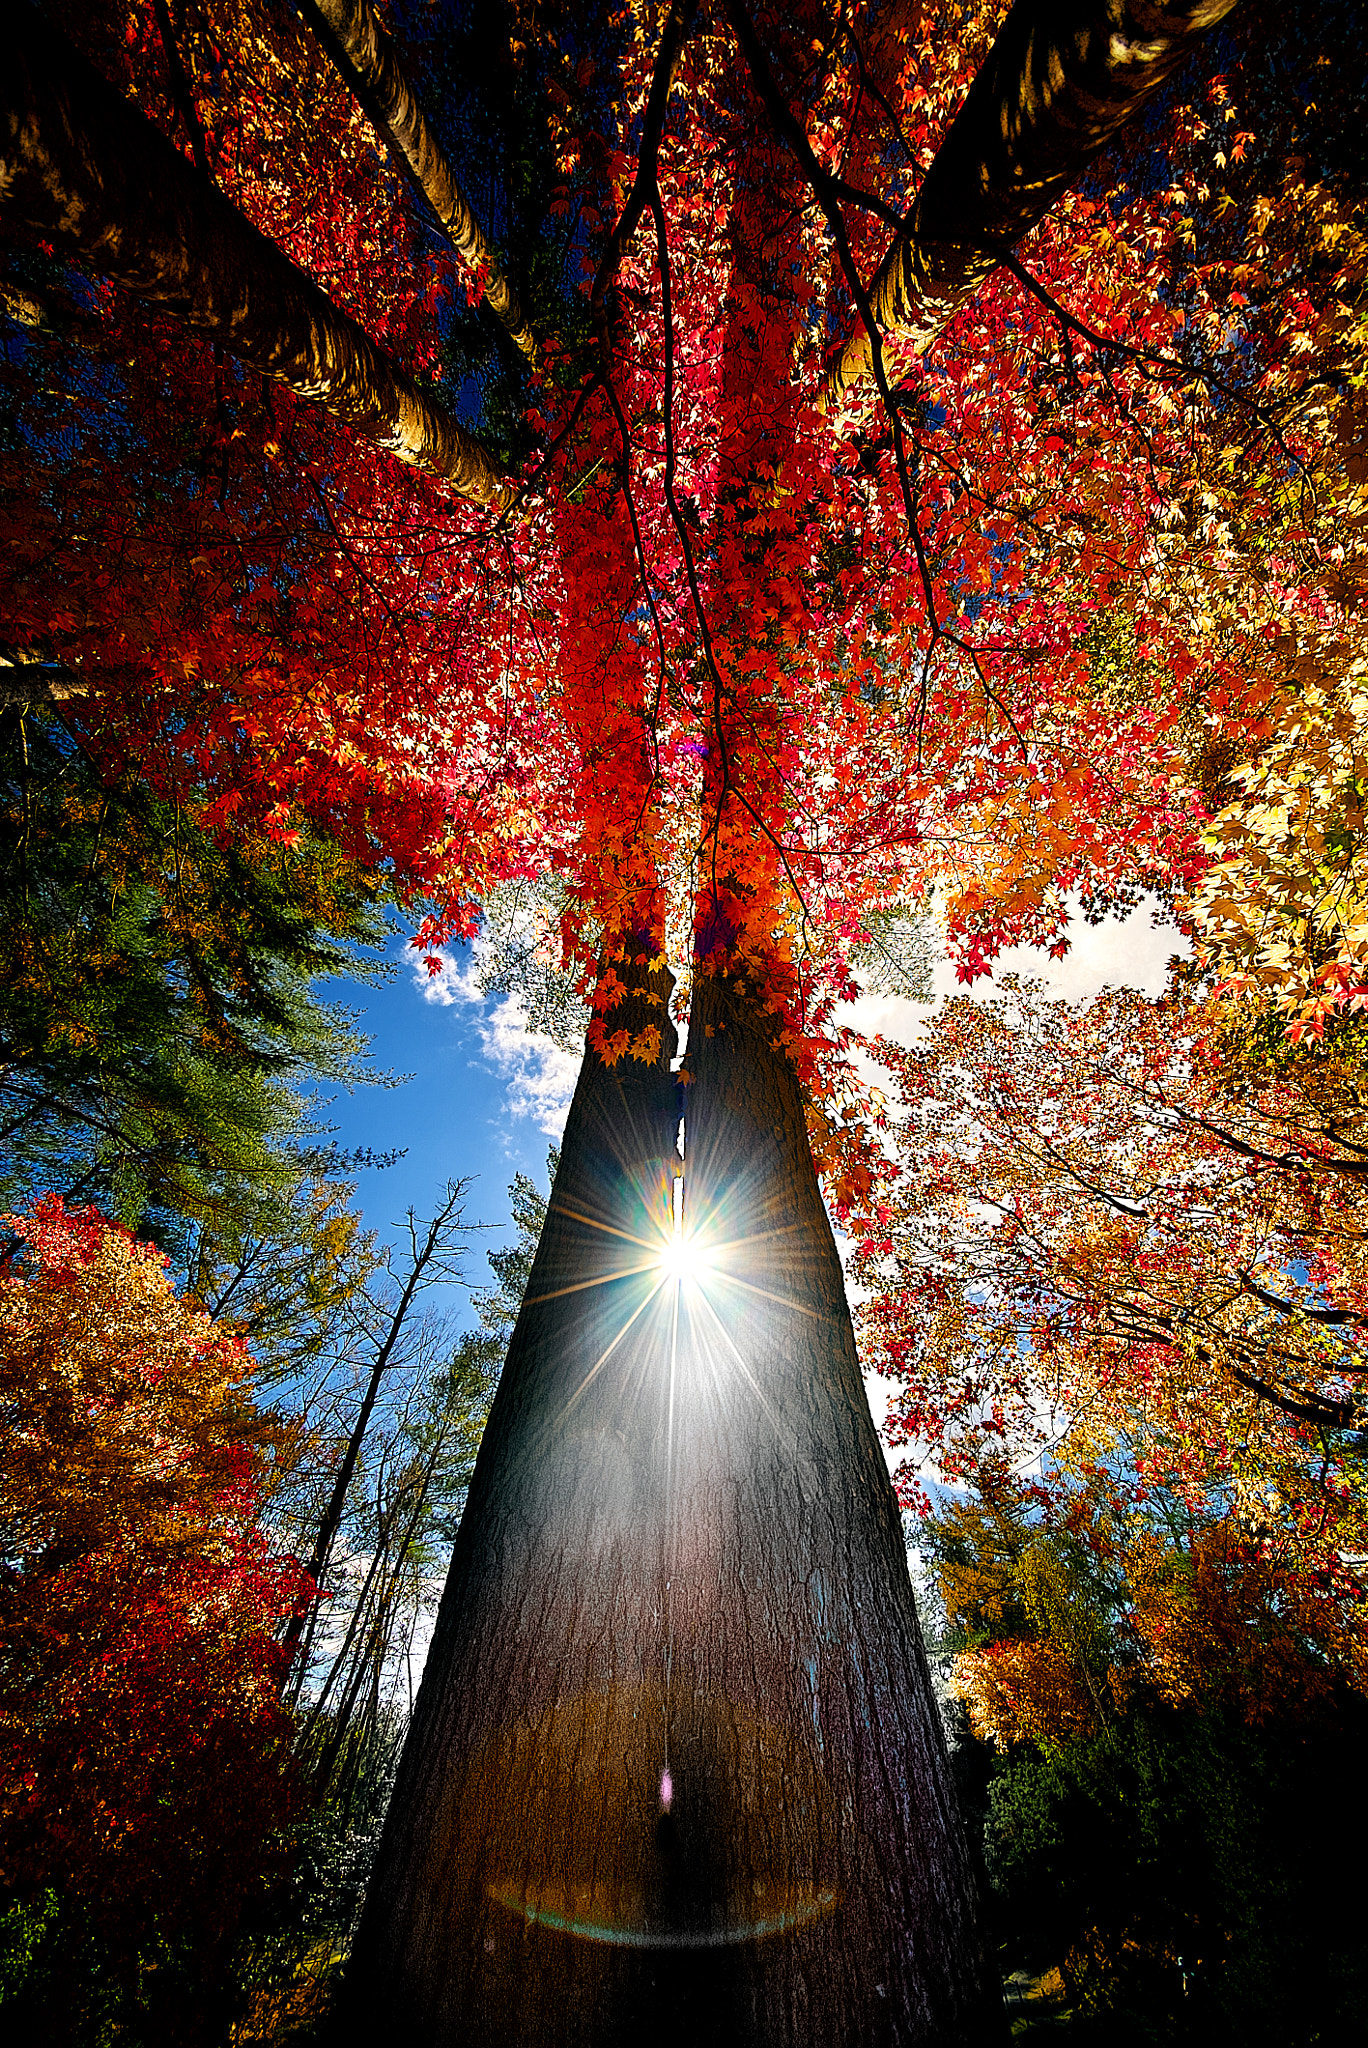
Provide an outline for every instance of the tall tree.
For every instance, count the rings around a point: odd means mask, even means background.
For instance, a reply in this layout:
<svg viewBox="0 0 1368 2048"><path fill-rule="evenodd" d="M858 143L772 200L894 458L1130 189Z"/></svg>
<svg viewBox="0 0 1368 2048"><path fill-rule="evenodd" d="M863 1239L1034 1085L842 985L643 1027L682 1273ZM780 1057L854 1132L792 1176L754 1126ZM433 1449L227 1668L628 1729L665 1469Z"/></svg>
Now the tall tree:
<svg viewBox="0 0 1368 2048"><path fill-rule="evenodd" d="M1131 1583L1132 1639L1171 1696L1200 1694L1245 1638L1275 1693L1289 1644L1310 1644L1319 1663L1361 1685L1367 1668L1362 1564L1365 1494L1362 1418L1365 1240L1362 1087L1357 1023L1345 1023L1339 1043L1301 1051L1280 1040L1275 1017L1253 1029L1238 1007L1177 993L1160 1002L1112 990L1073 1010L1024 984L990 1004L951 1003L914 1054L890 1054L906 1109L897 1136L909 1170L863 1248L865 1355L895 1381L888 1433L909 1449L904 1498L926 1509L916 1464L1012 1505L1006 1470L1037 1472L1015 1505L1074 1527L1080 1550ZM1048 1627L1040 1655L1078 1699L1087 1695L1086 1660L1064 1658ZM1011 1647L997 1660L1025 1684L1036 1650ZM995 1684L991 1655L982 1670L985 1700Z"/></svg>
<svg viewBox="0 0 1368 2048"><path fill-rule="evenodd" d="M1301 360L1297 304L1207 203L1225 139L1224 89L1197 75L1138 165L1117 148L1041 222L1029 259L1003 261L956 314L918 380L886 381L879 424L832 439L820 410L820 340L864 312L861 271L942 145L997 13L947 0L906 62L874 49L869 16L777 7L690 22L681 9L589 10L541 35L566 260L594 280L606 245L613 289L590 293L540 395L525 525L445 507L417 481L370 518L329 480L316 516L329 538L299 573L247 560L214 615L244 659L211 658L217 746L242 691L271 767L301 804L338 805L438 900L430 934L470 928L472 902L491 882L556 867L565 877L563 941L600 1011L541 1258L484 1449L356 1967L356 2009L498 2039L660 2027L661 1986L694 1983L708 2023L741 2039L969 2037L988 2021L965 1869L915 1647L895 1514L857 1390L825 1221L796 1118L805 1103L837 1203L867 1192L880 1165L833 1012L873 913L942 881L966 972L1012 938L1059 942L1071 889L1099 912L1143 882L1191 889L1205 865L1195 790L1216 788L1218 742L1248 740L1272 685L1270 635L1329 620L1317 579L1290 571L1318 542L1286 497L1332 404ZM669 896L694 906L697 1176L728 1289L746 1280L739 1241L770 1281L736 1351L708 1352L707 1287L674 1331L647 1257L661 1243L675 1109L665 1071L664 983L627 989L669 940ZM1324 304L1357 275L1354 245L1245 190L1240 228L1276 218ZM1229 459L1280 521L1275 574L1235 546ZM92 670L111 637L98 575L82 560L62 632ZM672 1356L696 1410L660 1454L645 1398ZM168 726L194 701L185 626L153 665ZM333 572L356 597L357 632L328 657ZM727 1116L751 1132L758 1183L709 1136ZM765 1521L836 1565L799 1578ZM851 193L839 174L850 135L881 194ZM18 647L43 639L34 563ZM688 1701L673 1693L676 1579L679 1655L695 1672ZM338 457L348 493L380 472ZM397 648L396 714L377 677ZM1134 659L1100 660L1109 627ZM774 1641L781 1613L806 1661ZM880 1775L883 1723L898 1772Z"/></svg>
<svg viewBox="0 0 1368 2048"><path fill-rule="evenodd" d="M258 1928L236 1976L251 1991L251 2023L266 2037L286 2014L324 2008L352 1942L413 1700L421 1637L426 1633L462 1513L478 1445L524 1293L546 1212L547 1196L521 1172L509 1187L516 1240L488 1255L497 1285L472 1292L480 1323L453 1341L445 1319L435 1318L398 1366L349 1504L345 1562L331 1580L332 1600L323 1627L315 1632L311 1670L302 1691L299 1745L316 1802L303 1836L292 1887ZM553 1180L559 1151L553 1147L547 1164Z"/></svg>
<svg viewBox="0 0 1368 2048"><path fill-rule="evenodd" d="M673 1246L669 1196L679 1123L665 1037L658 1065L586 1058L541 1241L478 1465L352 1968L349 2014L359 2037L379 2019L497 2041L627 2042L642 2030L755 2042L981 2037L993 2012L973 1929L972 1889L922 1657L898 1518L860 1383L838 1259L811 1169L797 1084L767 1015L742 985L709 979L700 994L685 1126L685 1195L692 1226L716 1267L698 1289L679 1287L663 1262ZM659 1029L664 977L642 960L620 964L629 993L606 1014L611 1031Z"/></svg>
<svg viewBox="0 0 1368 2048"><path fill-rule="evenodd" d="M413 1210L408 1211L408 1256L386 1253L377 1263L379 1269L348 1303L349 1332L339 1362L349 1364L357 1398L352 1406L353 1387L346 1389L347 1421L307 1530L309 1576L314 1585L322 1589L342 1527L350 1492L366 1447L370 1424L388 1377L404 1365L412 1366L412 1353L430 1350L414 1306L431 1286L463 1278L460 1261L471 1228L464 1223L463 1204L469 1183L453 1181L431 1219L420 1223ZM315 1611L301 1608L289 1624L284 1645L292 1658Z"/></svg>

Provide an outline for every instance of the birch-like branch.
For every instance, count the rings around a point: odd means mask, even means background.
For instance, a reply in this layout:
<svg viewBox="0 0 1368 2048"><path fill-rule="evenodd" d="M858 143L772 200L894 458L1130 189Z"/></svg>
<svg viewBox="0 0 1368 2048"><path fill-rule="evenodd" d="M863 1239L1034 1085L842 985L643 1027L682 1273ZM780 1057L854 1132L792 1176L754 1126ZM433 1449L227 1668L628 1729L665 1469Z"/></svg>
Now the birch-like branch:
<svg viewBox="0 0 1368 2048"><path fill-rule="evenodd" d="M873 315L905 354L922 355L958 308L971 298L1009 250L1039 223L1125 124L1179 69L1202 34L1229 13L1236 0L1057 0L1017 0L929 168L906 226L886 254L868 290ZM871 339L864 324L844 347L827 380L827 403L838 406L870 367Z"/></svg>
<svg viewBox="0 0 1368 2048"><path fill-rule="evenodd" d="M485 301L529 363L536 361L537 346L516 293L486 237L446 155L442 149L401 66L392 38L369 0L296 0L296 6L378 132L397 149L420 189L428 199L452 245L474 275L483 280Z"/></svg>

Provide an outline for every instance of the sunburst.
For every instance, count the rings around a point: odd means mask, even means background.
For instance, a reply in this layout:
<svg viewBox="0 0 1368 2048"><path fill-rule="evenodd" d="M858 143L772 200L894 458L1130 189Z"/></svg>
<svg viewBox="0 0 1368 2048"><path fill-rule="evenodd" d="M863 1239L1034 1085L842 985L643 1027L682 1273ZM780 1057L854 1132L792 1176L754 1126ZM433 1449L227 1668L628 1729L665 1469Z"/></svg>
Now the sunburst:
<svg viewBox="0 0 1368 2048"><path fill-rule="evenodd" d="M672 1200L672 1229L659 1248L656 1260L667 1282L679 1287L694 1287L702 1284L712 1270L708 1246L702 1234L685 1231L683 1213L684 1178L682 1174L676 1174L673 1181Z"/></svg>

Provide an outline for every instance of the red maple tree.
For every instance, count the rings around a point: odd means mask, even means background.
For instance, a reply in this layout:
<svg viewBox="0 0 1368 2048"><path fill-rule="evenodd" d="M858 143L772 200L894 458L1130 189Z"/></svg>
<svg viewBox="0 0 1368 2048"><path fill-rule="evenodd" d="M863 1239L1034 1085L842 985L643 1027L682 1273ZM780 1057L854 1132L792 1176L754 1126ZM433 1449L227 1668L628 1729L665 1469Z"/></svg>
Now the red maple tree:
<svg viewBox="0 0 1368 2048"><path fill-rule="evenodd" d="M1035 5L716 7L657 4L547 21L517 43L542 80L547 202L534 235L560 234L561 284L528 307L538 346L505 481L424 371L443 292L424 260L377 277L376 247L409 248L394 185L370 179L348 100L322 94L311 117L346 167L336 211L282 80L319 67L281 31L260 65L285 119L268 139L247 28L223 69L181 58L170 10L116 11L89 75L27 28L10 211L45 261L84 255L207 340L185 349L158 312L128 345L135 395L99 387L74 460L47 417L33 369L61 352L35 338L15 375L27 412L4 482L17 574L7 638L42 665L92 747L135 748L170 790L187 760L222 831L243 811L286 833L296 811L383 863L427 918L422 942L470 931L493 882L551 871L563 890L562 948L597 1007L545 1256L560 1288L529 1299L451 1579L441 1670L476 1751L504 1694L532 1718L543 1671L590 1654L573 1623L596 1527L578 1467L518 1512L529 1546L505 1588L478 1548L521 1496L548 1374L577 1360L593 1319L543 1307L587 1286L589 1218L630 1237L675 1157L665 953L695 972L689 1121L706 1199L787 1219L831 1342L820 1348L790 1300L775 1372L809 1361L788 1405L808 1448L737 1447L747 1587L775 1587L771 1611L695 1614L691 1653L752 1699L744 1740L759 1754L758 1645L810 1646L812 1678L780 1657L767 1681L795 1743L811 1722L873 1840L904 1844L895 1886L854 1862L804 1876L806 1911L842 1894L928 2036L972 2035L983 2007L966 1866L954 1830L907 1849L948 1805L915 1659L897 1523L860 1394L840 1280L801 1125L838 1213L889 1210L878 1116L838 1016L874 914L935 898L966 978L1015 940L1063 948L1072 899L1095 916L1154 888L1196 921L1233 770L1270 739L1303 659L1356 668L1361 241L1334 181L1299 172L1260 72L1258 40L1198 43L1223 6L1060 18ZM431 1808L468 1762L434 1707L414 1732L365 1953L372 1995L425 1921L411 1882L433 1842L450 1843L452 1937L400 1973L418 2023L498 1976L480 1846ZM842 1977L835 1945L822 2018L832 2039L874 2034L878 1984ZM171 196L131 189L106 235L113 154L71 148L74 133L123 137ZM649 1462L656 1439L611 1408L597 1361L595 1456ZM190 219L206 222L246 287L225 311ZM165 431L214 412L213 461L168 460ZM622 1540L621 1583L655 1570L646 1517ZM150 316L86 299L76 312L109 337ZM894 1765L875 1784L856 1730L876 1714ZM774 2039L797 2037L782 1971L763 1993ZM1353 1001L1354 919L1321 1005ZM699 1679L695 1755L717 1754L720 1722ZM210 345L293 392L266 405ZM1327 842L1360 826L1337 766ZM713 1868L759 1847L710 1819ZM637 1717L617 1698L594 1725L610 1747ZM383 140L401 147L394 121L358 75ZM946 1892L929 1915L920 1873L934 1865ZM47 457L35 520L27 449ZM598 1695L585 1668L571 1721ZM841 1631L866 1654L827 1657Z"/></svg>
<svg viewBox="0 0 1368 2048"><path fill-rule="evenodd" d="M10 1894L31 1901L51 1888L98 1933L130 2008L156 2013L165 1997L187 1999L174 2038L192 2040L210 2023L206 1999L248 1902L288 1853L284 1830L300 1804L288 1760L291 1725L278 1700L282 1653L275 1631L310 1588L295 1564L273 1554L262 1521L272 1464L284 1435L250 1400L250 1362L238 1341L173 1292L164 1257L91 1211L69 1213L55 1196L8 1220L21 1248L0 1283L0 1376L10 1428L0 1479L6 1554L0 1594L0 1869ZM155 1975L159 1950L188 1957L192 1992L174 1968Z"/></svg>

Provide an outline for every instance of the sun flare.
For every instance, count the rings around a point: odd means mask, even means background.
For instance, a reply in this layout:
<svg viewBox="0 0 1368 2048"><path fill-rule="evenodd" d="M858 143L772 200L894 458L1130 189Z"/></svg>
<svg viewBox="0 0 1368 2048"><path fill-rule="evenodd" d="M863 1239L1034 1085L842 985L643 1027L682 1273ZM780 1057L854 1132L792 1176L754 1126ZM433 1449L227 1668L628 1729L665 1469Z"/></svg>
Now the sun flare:
<svg viewBox="0 0 1368 2048"><path fill-rule="evenodd" d="M660 1248L659 1259L666 1280L679 1285L700 1282L708 1271L708 1262L701 1239L684 1228L684 1182L682 1174L675 1174L671 1191L672 1233Z"/></svg>
<svg viewBox="0 0 1368 2048"><path fill-rule="evenodd" d="M697 1283L705 1277L710 1267L705 1249L699 1240L681 1234L667 1241L661 1249L660 1262L668 1279L678 1284Z"/></svg>

